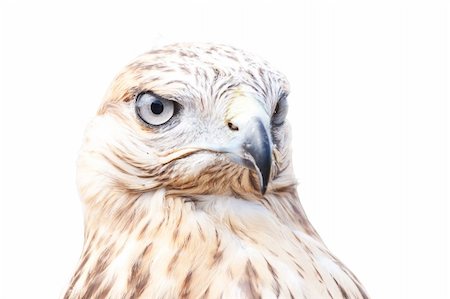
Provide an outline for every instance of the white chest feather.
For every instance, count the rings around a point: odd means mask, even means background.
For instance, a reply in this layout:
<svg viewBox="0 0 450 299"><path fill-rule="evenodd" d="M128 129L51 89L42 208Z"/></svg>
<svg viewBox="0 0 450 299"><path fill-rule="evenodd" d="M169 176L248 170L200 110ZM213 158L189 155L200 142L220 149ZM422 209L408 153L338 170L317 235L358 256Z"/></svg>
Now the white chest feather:
<svg viewBox="0 0 450 299"><path fill-rule="evenodd" d="M321 242L293 226L288 226L261 205L232 198L222 198L216 201L188 203L180 199L166 200L162 191L153 194L149 205L140 207L145 215L134 227L132 231L113 231L109 228L98 229L86 244L84 263L80 266L78 278L73 283L71 292L66 298L85 297L140 298L366 298L356 279L343 265L332 256Z"/></svg>

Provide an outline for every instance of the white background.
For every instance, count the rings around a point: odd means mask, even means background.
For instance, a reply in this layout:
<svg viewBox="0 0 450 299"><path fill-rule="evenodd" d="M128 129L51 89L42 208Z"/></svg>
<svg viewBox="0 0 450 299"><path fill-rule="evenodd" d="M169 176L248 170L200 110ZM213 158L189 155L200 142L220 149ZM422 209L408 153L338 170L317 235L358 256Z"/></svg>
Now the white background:
<svg viewBox="0 0 450 299"><path fill-rule="evenodd" d="M4 1L0 4L1 36L1 233L0 298L58 298L62 294L78 260L82 244L82 214L75 185L75 163L84 128L94 114L107 87L119 69L136 56L158 45L176 41L201 41L225 43L251 51L269 60L288 76L292 85L289 116L293 129L294 162L302 202L309 217L331 250L353 270L364 284L372 298L450 298L449 142L450 138L450 4L446 1L241 1L162 1L91 2Z"/></svg>

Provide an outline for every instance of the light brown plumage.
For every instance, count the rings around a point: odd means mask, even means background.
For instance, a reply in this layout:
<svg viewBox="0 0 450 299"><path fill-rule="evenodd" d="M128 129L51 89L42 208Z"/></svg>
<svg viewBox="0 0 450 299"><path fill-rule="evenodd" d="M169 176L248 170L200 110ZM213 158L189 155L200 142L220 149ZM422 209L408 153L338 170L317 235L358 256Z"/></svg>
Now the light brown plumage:
<svg viewBox="0 0 450 299"><path fill-rule="evenodd" d="M288 83L284 76L262 60L232 47L217 45L175 44L144 54L128 66L113 82L97 115L87 130L78 165L78 184L85 211L85 244L80 262L64 298L367 298L362 286L353 274L329 252L309 222L298 199L291 161L289 127L283 120L281 103L289 92ZM165 99L177 102L179 109L167 124L159 126L146 125L138 116L135 107L138 95L149 91ZM249 149L247 141L262 133L271 145L261 142L271 153L264 161L271 161L270 179L265 194L261 192L266 166L258 164L260 148ZM231 148L233 144L245 144L247 150ZM237 161L250 151L253 155ZM257 123L256 131L248 131Z"/></svg>

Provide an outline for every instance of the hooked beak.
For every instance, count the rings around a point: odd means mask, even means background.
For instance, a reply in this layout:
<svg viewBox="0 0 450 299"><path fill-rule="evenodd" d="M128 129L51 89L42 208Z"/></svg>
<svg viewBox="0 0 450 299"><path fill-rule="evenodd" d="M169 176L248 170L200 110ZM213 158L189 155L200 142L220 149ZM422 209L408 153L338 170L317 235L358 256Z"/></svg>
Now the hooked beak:
<svg viewBox="0 0 450 299"><path fill-rule="evenodd" d="M230 145L221 148L221 151L227 153L233 162L244 166L250 169L255 170L258 175L261 194L265 194L269 182L272 162L272 144L267 130L260 119L256 117L254 117L247 122L244 127L239 128L238 137L232 141Z"/></svg>
<svg viewBox="0 0 450 299"><path fill-rule="evenodd" d="M246 131L246 136L242 144L243 154L244 152L244 158L252 162L254 167L258 174L260 182L260 190L261 194L265 194L270 176L272 161L272 153L271 142L264 126L259 119L254 119L254 121L249 122Z"/></svg>

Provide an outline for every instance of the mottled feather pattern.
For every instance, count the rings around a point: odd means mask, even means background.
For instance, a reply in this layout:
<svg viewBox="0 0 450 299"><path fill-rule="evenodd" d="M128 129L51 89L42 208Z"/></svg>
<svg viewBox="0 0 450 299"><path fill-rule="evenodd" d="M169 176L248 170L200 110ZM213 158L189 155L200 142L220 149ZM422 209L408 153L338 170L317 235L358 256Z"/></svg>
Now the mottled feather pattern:
<svg viewBox="0 0 450 299"><path fill-rule="evenodd" d="M298 198L291 160L290 131L287 123L272 129L274 144L270 182L264 195L260 192L258 175L253 170L231 162L227 156L206 150L201 146L213 143L225 143L233 133L227 125L230 120L246 112L239 97L250 98L261 106L268 118L274 113L278 98L289 93L289 84L284 76L263 60L245 52L228 46L204 44L174 44L142 55L124 69L113 82L97 115L87 129L78 162L78 185L85 212L85 242L81 258L64 298L368 298L360 282L326 247L308 220ZM164 127L145 126L136 116L134 104L137 94L149 90L162 97L179 102L183 110Z"/></svg>

